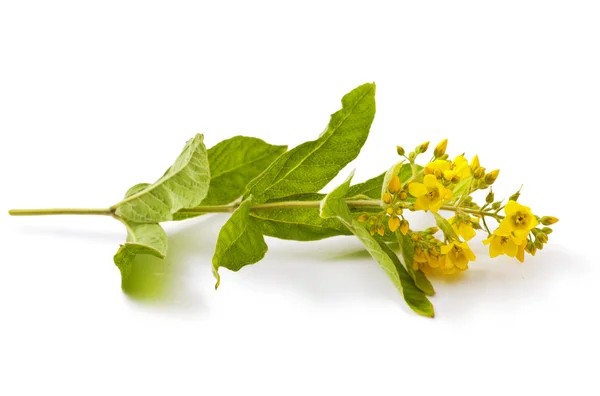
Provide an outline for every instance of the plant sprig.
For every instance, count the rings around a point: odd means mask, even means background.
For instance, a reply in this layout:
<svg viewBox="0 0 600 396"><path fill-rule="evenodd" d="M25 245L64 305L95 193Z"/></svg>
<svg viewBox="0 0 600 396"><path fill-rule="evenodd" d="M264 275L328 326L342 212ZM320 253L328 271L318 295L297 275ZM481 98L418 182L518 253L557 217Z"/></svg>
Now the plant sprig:
<svg viewBox="0 0 600 396"><path fill-rule="evenodd" d="M411 308L422 316L434 317L434 309L428 297L435 293L427 275L432 273L451 274L465 270L475 257L467 243L479 229L487 233L491 257L505 254L523 261L524 251L534 255L548 240L551 228L547 227L559 220L551 216L537 217L528 208L517 203L521 190L512 196L506 204L495 200L490 186L496 181L499 171L486 172L476 155L469 164L462 154L450 161L446 152L446 139L435 147L432 160L423 166L416 164L417 158L428 150L429 142L424 143L408 154L398 145L397 152L404 160L383 173L359 184L351 185L352 176L326 195L319 193L349 162L356 158L367 138L375 113L375 85L367 82L342 97L342 108L332 115L327 128L316 140L306 142L288 151L286 146L272 145L254 137L238 136L223 141L207 150L200 134L190 139L171 167L154 183L139 183L130 188L119 202L106 209L13 209L8 214L15 216L58 215L98 215L111 216L126 226L127 238L113 258L121 273L123 284L130 275L134 260L150 255L163 260L167 255L168 237L159 223L184 220L210 213L232 213L219 234L212 263L217 288L220 282L219 270L223 267L235 272L261 260L269 249L263 236L302 241L313 241L340 235L355 235L390 278ZM419 210L432 212L438 226L419 231L411 229L405 212ZM490 189L483 206L474 203L470 194L480 189ZM500 225L492 233L486 220L495 220ZM452 211L455 215L447 220L438 211ZM400 257L390 248L396 244L400 247ZM443 241L434 235L441 230Z"/></svg>

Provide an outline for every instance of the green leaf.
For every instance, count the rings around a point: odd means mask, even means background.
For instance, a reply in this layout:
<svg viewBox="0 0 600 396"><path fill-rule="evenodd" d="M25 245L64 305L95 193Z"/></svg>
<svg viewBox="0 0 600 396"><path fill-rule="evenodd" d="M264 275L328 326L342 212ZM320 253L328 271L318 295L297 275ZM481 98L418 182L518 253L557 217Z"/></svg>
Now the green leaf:
<svg viewBox="0 0 600 396"><path fill-rule="evenodd" d="M416 286L414 281L402 264L394 252L382 241L377 240L356 220L346 221L346 215L348 207L340 209L340 202L339 197L347 193L349 186L350 178L334 190L324 198L321 208L321 216L325 217L334 216L344 224L353 234L359 238L370 254L380 265L397 288L403 295L406 302L414 311L424 316L433 317L434 313L433 307L423 292Z"/></svg>
<svg viewBox="0 0 600 396"><path fill-rule="evenodd" d="M128 191L135 189L134 193L110 208L116 210L116 214L126 220L137 223L155 223L172 220L174 213L183 208L193 207L199 205L206 195L209 187L210 175L206 149L203 143L203 136L198 134L187 142L182 152L175 162L159 180L152 184L141 187L143 183L135 186Z"/></svg>
<svg viewBox="0 0 600 396"><path fill-rule="evenodd" d="M281 239L304 241L313 241L341 235L352 235L347 227L334 218L325 219L319 216L319 208L284 208L280 209L257 211L251 211L250 216L258 220L264 235ZM385 174L381 174L362 183L351 186L346 194L346 198L358 196L364 196L374 199L380 198L382 181ZM306 193L272 200L268 202L295 201L321 201L326 195L317 193ZM353 217L357 218L362 211L368 211L362 208L359 212L354 212Z"/></svg>
<svg viewBox="0 0 600 396"><path fill-rule="evenodd" d="M276 160L261 174L248 185L245 196L253 195L256 203L261 203L272 199L284 197L296 194L317 192L336 176L340 170L356 157L367 138L375 113L375 84L368 83L358 87L343 97L342 102L342 109L332 115L329 125L325 131L318 139L304 143L285 153Z"/></svg>
<svg viewBox="0 0 600 396"><path fill-rule="evenodd" d="M447 239L456 240L458 240L458 237L456 233L449 222L444 217L437 213L433 213L435 219L438 226L442 231Z"/></svg>
<svg viewBox="0 0 600 396"><path fill-rule="evenodd" d="M379 241L378 243L381 250L389 258L397 272L401 286L401 291L407 304L417 313L424 316L434 318L434 309L432 304L422 290L418 288L410 274L406 270L395 253L383 242Z"/></svg>
<svg viewBox="0 0 600 396"><path fill-rule="evenodd" d="M255 263L261 260L267 252L268 248L265 242L257 220L250 216L250 209L252 202L252 197L249 197L243 201L224 225L221 230L218 237L215 253L213 257L213 273L217 281L215 288L219 288L220 278L218 271L220 267L224 267L233 271L238 271L244 266Z"/></svg>
<svg viewBox="0 0 600 396"><path fill-rule="evenodd" d="M352 223L352 217L350 209L346 203L344 198L348 191L349 190L351 181L354 175L354 169L345 181L328 194L326 196L321 202L320 213L320 217L327 218L337 218L342 221L343 224L348 224Z"/></svg>
<svg viewBox="0 0 600 396"><path fill-rule="evenodd" d="M468 194L473 179L472 175L468 177L463 179L458 182L453 189L453 198L459 198L466 194Z"/></svg>
<svg viewBox="0 0 600 396"><path fill-rule="evenodd" d="M273 161L287 150L287 146L278 146L269 144L257 138L242 136L235 137L225 140L210 148L207 152L211 176L209 192L200 205L222 205L230 203L242 196L247 184L267 168ZM175 213L172 220L183 220L201 215L190 213Z"/></svg>
<svg viewBox="0 0 600 396"><path fill-rule="evenodd" d="M385 173L382 174L372 178L362 183L360 183L350 187L346 195L347 199L348 198L361 195L368 197L372 199L381 199L381 188L384 179Z"/></svg>
<svg viewBox="0 0 600 396"><path fill-rule="evenodd" d="M435 290L430 282L422 271L418 269L417 270L413 269L414 255L414 246L409 236L397 231L396 234L403 260L403 263L407 271L413 279L417 287L427 295L432 296L435 294Z"/></svg>
<svg viewBox="0 0 600 396"><path fill-rule="evenodd" d="M122 284L126 280L130 273L133 262L137 255L148 255L164 259L167 251L167 235L159 224L140 224L128 222L121 220L126 227L128 232L126 243L121 245L114 257L114 262L121 272Z"/></svg>

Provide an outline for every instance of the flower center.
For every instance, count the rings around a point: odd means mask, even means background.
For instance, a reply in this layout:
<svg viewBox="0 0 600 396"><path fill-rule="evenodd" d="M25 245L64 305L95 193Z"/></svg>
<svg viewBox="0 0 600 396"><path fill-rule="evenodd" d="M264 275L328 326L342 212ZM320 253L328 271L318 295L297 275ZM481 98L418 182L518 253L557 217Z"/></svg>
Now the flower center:
<svg viewBox="0 0 600 396"><path fill-rule="evenodd" d="M430 189L427 195L430 200L434 200L439 197L439 191L436 189Z"/></svg>
<svg viewBox="0 0 600 396"><path fill-rule="evenodd" d="M525 225L527 221L528 215L520 212L517 212L517 214L513 216L513 220L516 226L517 225L518 226Z"/></svg>

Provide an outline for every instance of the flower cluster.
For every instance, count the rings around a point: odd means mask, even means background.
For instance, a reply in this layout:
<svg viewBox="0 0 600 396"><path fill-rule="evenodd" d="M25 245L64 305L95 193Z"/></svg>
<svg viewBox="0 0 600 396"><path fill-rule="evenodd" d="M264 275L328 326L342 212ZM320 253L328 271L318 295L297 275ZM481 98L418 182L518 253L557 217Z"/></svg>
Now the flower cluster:
<svg viewBox="0 0 600 396"><path fill-rule="evenodd" d="M423 166L416 164L416 159L428 150L429 142L423 143L407 155L402 147L397 147L398 154L409 162L397 165L382 195L382 204L385 210L374 214L362 213L357 220L361 222L369 221L371 235L386 236L386 225L390 232L410 242L412 252L404 257L413 270L420 270L426 273L452 274L468 269L468 264L476 258L469 245L479 230L488 234L483 243L489 246L489 253L492 258L502 255L513 257L522 262L526 252L534 256L548 241L548 235L553 231L549 226L557 222L557 218L550 216L539 217L532 213L531 209L517 202L520 196L520 190L511 196L506 204L495 200L492 186L498 177L499 170L487 171L481 165L477 154L469 161L463 153L451 159L446 153L447 139L437 145L430 160ZM424 211L433 213L438 226L421 231L412 230L403 213L407 211ZM472 194L479 190L489 190L484 203L480 205L473 201ZM447 219L439 215L439 211L454 212L453 216ZM487 224L491 219L499 224L493 232ZM434 236L441 230L444 238Z"/></svg>

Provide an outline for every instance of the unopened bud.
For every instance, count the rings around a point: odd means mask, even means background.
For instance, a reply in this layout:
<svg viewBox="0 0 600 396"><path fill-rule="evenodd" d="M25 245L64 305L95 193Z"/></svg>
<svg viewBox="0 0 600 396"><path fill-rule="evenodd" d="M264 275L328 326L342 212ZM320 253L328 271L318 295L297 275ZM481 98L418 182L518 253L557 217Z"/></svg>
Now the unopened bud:
<svg viewBox="0 0 600 396"><path fill-rule="evenodd" d="M368 220L368 215L366 213L362 213L358 218L358 220L361 224L362 223Z"/></svg>
<svg viewBox="0 0 600 396"><path fill-rule="evenodd" d="M385 232L385 227L383 225L379 225L377 229L377 232L380 236L384 236Z"/></svg>
<svg viewBox="0 0 600 396"><path fill-rule="evenodd" d="M396 232L400 225L400 220L398 217L394 216L388 220L388 226L391 232Z"/></svg>
<svg viewBox="0 0 600 396"><path fill-rule="evenodd" d="M427 141L418 146L415 150L417 154L420 154L426 152L429 146L429 141Z"/></svg>
<svg viewBox="0 0 600 396"><path fill-rule="evenodd" d="M409 225L408 221L404 220L402 220L400 224L400 230L403 235L405 235L408 233L409 229Z"/></svg>
<svg viewBox="0 0 600 396"><path fill-rule="evenodd" d="M372 225L374 225L377 221L376 217L372 217L369 219L369 223Z"/></svg>
<svg viewBox="0 0 600 396"><path fill-rule="evenodd" d="M544 227L543 229L542 227L542 232L547 235L551 234L553 231L552 229L548 227Z"/></svg>
<svg viewBox="0 0 600 396"><path fill-rule="evenodd" d="M555 217L551 216L545 216L541 218L541 223L544 225L550 225L554 224L559 221L559 219Z"/></svg>
<svg viewBox="0 0 600 396"><path fill-rule="evenodd" d="M515 202L519 199L520 195L520 191L518 191L509 197L509 201L515 201Z"/></svg>
<svg viewBox="0 0 600 396"><path fill-rule="evenodd" d="M390 193L395 194L399 191L401 187L401 183L400 180L397 175L394 175L388 185L388 190Z"/></svg>
<svg viewBox="0 0 600 396"><path fill-rule="evenodd" d="M407 199L407 195L406 191L402 191L399 195L400 200L405 201Z"/></svg>
<svg viewBox="0 0 600 396"><path fill-rule="evenodd" d="M439 228L437 227L430 227L425 231L428 233L432 235L437 233L439 230Z"/></svg>
<svg viewBox="0 0 600 396"><path fill-rule="evenodd" d="M373 225L369 228L370 235L371 233L372 237L377 231L377 226Z"/></svg>
<svg viewBox="0 0 600 396"><path fill-rule="evenodd" d="M487 194L486 199L486 203L490 204L491 203L494 201L494 193L490 190L491 191Z"/></svg>
<svg viewBox="0 0 600 396"><path fill-rule="evenodd" d="M541 240L543 244L548 242L548 237L546 233L540 232L536 237L537 240Z"/></svg>
<svg viewBox="0 0 600 396"><path fill-rule="evenodd" d="M397 146L397 152L399 156L404 156L405 152L404 148L400 146Z"/></svg>
<svg viewBox="0 0 600 396"><path fill-rule="evenodd" d="M382 199L384 203L389 204L392 200L393 198L391 194L389 193L385 193L382 195Z"/></svg>
<svg viewBox="0 0 600 396"><path fill-rule="evenodd" d="M437 159L438 158L445 154L446 149L447 147L448 139L444 139L435 147L434 151L434 155Z"/></svg>
<svg viewBox="0 0 600 396"><path fill-rule="evenodd" d="M498 169L495 170L485 175L485 182L488 186L489 185L493 184L496 180L499 174L500 170Z"/></svg>
<svg viewBox="0 0 600 396"><path fill-rule="evenodd" d="M480 179L484 177L485 173L485 168L480 167L475 170L473 174L473 175L475 178L476 179Z"/></svg>
<svg viewBox="0 0 600 396"><path fill-rule="evenodd" d="M402 215L403 213L403 209L401 208L397 208L396 210L396 214L398 215Z"/></svg>
<svg viewBox="0 0 600 396"><path fill-rule="evenodd" d="M543 242L541 240L537 239L536 239L534 243L535 248L538 250L543 250Z"/></svg>
<svg viewBox="0 0 600 396"><path fill-rule="evenodd" d="M473 173L475 173L480 167L480 163L479 159L477 155L475 155L472 159L470 165L470 167Z"/></svg>
<svg viewBox="0 0 600 396"><path fill-rule="evenodd" d="M386 209L386 213L391 216L392 215L394 215L394 211L395 212L393 207L391 206L390 206Z"/></svg>
<svg viewBox="0 0 600 396"><path fill-rule="evenodd" d="M492 209L496 210L500 208L501 204L501 202L494 202L492 205Z"/></svg>
<svg viewBox="0 0 600 396"><path fill-rule="evenodd" d="M412 153L409 153L408 157L409 161L413 162L416 158L416 156L415 152L410 152Z"/></svg>

